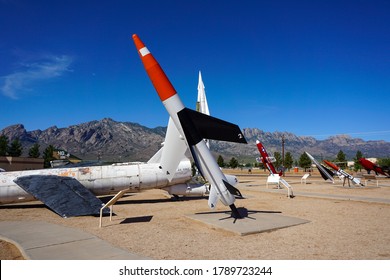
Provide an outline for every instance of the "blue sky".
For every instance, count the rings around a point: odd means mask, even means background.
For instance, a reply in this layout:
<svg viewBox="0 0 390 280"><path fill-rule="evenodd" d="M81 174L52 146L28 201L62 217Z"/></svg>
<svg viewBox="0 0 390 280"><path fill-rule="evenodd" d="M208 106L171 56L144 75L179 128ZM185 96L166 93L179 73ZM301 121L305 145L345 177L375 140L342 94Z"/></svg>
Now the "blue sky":
<svg viewBox="0 0 390 280"><path fill-rule="evenodd" d="M332 135L347 134L367 140L390 140L389 108L390 100L390 2L366 0L346 1L217 0L178 1L81 1L0 0L0 129L19 123L24 124L27 130L44 129L54 125L63 127L108 117L118 121L136 122L151 128L167 125L168 116L145 72L131 38L132 34L137 33L162 66L187 107L194 108L197 95L198 71L202 72L211 115L237 124L242 128L258 128L268 132L283 131L323 139Z"/></svg>

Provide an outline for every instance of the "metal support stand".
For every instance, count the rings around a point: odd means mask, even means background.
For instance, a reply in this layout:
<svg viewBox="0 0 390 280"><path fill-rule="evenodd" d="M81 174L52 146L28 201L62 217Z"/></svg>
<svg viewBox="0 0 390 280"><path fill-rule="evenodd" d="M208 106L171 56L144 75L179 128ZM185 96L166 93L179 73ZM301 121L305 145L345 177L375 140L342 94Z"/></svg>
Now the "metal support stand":
<svg viewBox="0 0 390 280"><path fill-rule="evenodd" d="M351 187L350 183L350 179L346 177L344 177L343 182L343 188L345 185L346 180L348 180L348 187Z"/></svg>
<svg viewBox="0 0 390 280"><path fill-rule="evenodd" d="M119 192L108 202L100 209L100 219L99 226L101 229L102 225L102 217L103 209L105 208L110 207L110 221L112 221L113 204L115 204L117 200L119 200L127 191L128 193L128 189L126 189Z"/></svg>
<svg viewBox="0 0 390 280"><path fill-rule="evenodd" d="M288 190L288 196L289 198L293 198L294 197L292 188L284 179L280 178L280 183L284 185Z"/></svg>

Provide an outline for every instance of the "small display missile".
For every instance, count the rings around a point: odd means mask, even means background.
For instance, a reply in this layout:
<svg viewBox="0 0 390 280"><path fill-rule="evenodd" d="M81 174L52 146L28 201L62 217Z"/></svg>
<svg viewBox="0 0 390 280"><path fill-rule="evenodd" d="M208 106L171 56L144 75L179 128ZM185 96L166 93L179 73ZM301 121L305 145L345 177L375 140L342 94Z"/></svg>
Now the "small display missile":
<svg viewBox="0 0 390 280"><path fill-rule="evenodd" d="M346 178L350 180L357 185L365 186L362 184L358 178L356 178L348 173L346 172L335 164L326 160L323 161L327 164L327 165L335 170L339 173Z"/></svg>
<svg viewBox="0 0 390 280"><path fill-rule="evenodd" d="M272 175L273 174L279 174L280 176L282 175L282 171L278 173L277 172L273 164L272 165L272 161L261 142L257 140L256 143L258 149L261 155L261 159L260 157L261 162L265 165Z"/></svg>
<svg viewBox="0 0 390 280"><path fill-rule="evenodd" d="M328 179L333 183L334 183L334 179L333 178L334 174L330 174L333 173L333 172L327 168L326 168L319 163L312 155L307 152L305 152L307 155L312 161L316 166L324 180L328 180Z"/></svg>

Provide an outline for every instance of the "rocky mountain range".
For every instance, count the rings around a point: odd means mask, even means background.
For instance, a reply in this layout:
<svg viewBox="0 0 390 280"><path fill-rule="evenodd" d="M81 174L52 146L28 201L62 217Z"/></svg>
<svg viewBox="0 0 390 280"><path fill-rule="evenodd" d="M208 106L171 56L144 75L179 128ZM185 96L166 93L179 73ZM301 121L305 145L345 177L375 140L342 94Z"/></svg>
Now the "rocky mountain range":
<svg viewBox="0 0 390 280"><path fill-rule="evenodd" d="M146 161L160 148L165 136L166 127L158 127L151 129L136 123L126 122L119 122L106 118L99 121L93 121L63 128L53 126L43 130L26 131L22 124L11 125L0 131L0 135L6 135L10 142L18 137L23 147L23 156L27 156L29 149L34 143L39 142L41 149L41 154L49 144L56 148L65 150L74 155L86 160L94 160L99 159L109 161ZM248 144L240 144L217 141L211 141L210 148L214 154L223 156L226 161L233 157L246 162L253 162L259 155L255 144L256 140L261 141L272 156L275 151L282 152L282 136L285 141L284 151L292 153L294 159L298 159L305 150L318 158L334 159L341 149L351 160L359 149L367 157L390 157L390 142L382 141L366 141L345 135L334 136L324 140L318 140L312 137L300 136L287 132L266 132L256 128L246 128L242 130Z"/></svg>

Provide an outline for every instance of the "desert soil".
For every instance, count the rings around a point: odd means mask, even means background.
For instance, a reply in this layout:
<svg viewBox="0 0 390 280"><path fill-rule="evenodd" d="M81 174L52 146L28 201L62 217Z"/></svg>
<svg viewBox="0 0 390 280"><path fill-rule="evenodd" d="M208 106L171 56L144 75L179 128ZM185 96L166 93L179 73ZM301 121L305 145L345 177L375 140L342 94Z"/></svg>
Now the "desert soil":
<svg viewBox="0 0 390 280"><path fill-rule="evenodd" d="M280 211L282 215L309 220L309 223L277 230L244 236L211 227L189 219L186 215L202 212L209 212L206 198L193 198L174 200L167 197L165 192L160 190L151 190L123 197L114 207L115 216L111 222L108 217L103 217L103 227L99 229L99 218L87 216L64 219L52 212L39 202L0 206L0 221L13 220L19 221L28 220L38 220L81 229L130 252L154 259L191 259L195 260L230 259L263 259L286 260L300 259L305 260L317 259L336 260L357 259L361 260L390 259L390 202L353 201L354 198L381 198L390 199L390 179L379 180L379 187L372 181L365 187L342 187L342 182L338 181L334 184L324 181L317 173L309 177L306 185L300 182L302 174L287 174L285 179L293 187L296 198L288 199L286 189L276 189L272 186L266 187L266 174L263 170L250 173L246 171L234 171L240 181L238 187L246 198L237 200L235 206L257 211ZM16 247L2 240L0 244L0 259L23 259ZM216 211L229 210L226 206L219 203ZM340 197L328 198L320 195L332 195Z"/></svg>
<svg viewBox="0 0 390 280"><path fill-rule="evenodd" d="M0 260L23 260L25 259L22 255L18 248L16 246L9 242L3 241L5 240L0 240Z"/></svg>

